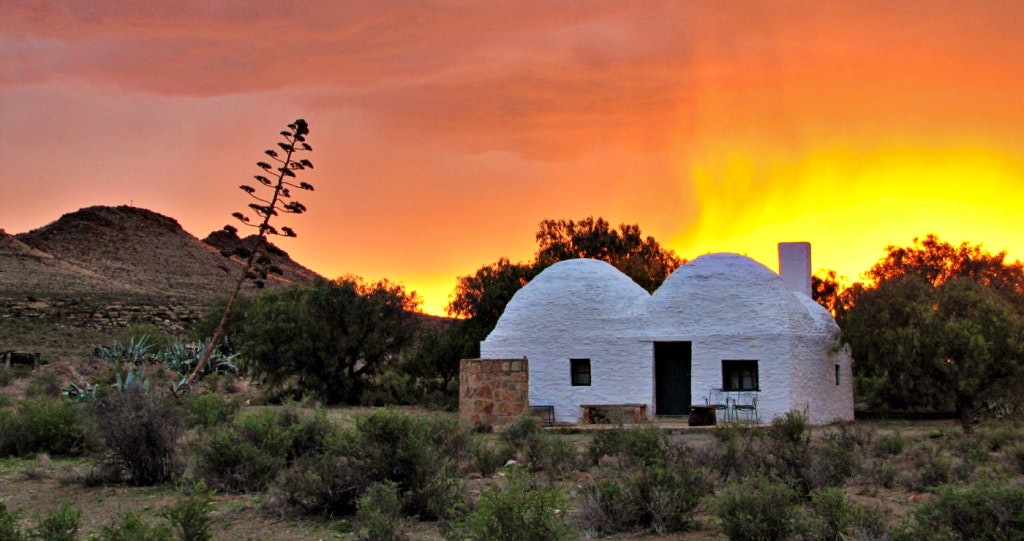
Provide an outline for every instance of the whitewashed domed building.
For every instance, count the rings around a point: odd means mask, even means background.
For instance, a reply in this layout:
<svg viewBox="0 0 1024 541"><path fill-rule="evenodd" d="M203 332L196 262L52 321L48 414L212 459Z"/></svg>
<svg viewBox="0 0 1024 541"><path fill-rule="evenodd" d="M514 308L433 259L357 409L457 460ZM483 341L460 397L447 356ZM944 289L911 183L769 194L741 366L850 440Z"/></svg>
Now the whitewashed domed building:
<svg viewBox="0 0 1024 541"><path fill-rule="evenodd" d="M748 257L725 253L704 255L678 269L651 295L611 265L597 260L578 259L560 262L548 268L513 296L491 334L481 344L482 359L528 359L530 406L552 406L558 422L579 422L583 405L644 404L649 415L679 415L689 413L691 405L704 405L713 389L723 391L720 401L751 403L756 396L757 420L768 423L774 416L793 410L805 413L813 424L853 419L851 359L847 351L838 347L838 327L829 313L810 298L810 246L806 243L780 243L780 275Z"/></svg>

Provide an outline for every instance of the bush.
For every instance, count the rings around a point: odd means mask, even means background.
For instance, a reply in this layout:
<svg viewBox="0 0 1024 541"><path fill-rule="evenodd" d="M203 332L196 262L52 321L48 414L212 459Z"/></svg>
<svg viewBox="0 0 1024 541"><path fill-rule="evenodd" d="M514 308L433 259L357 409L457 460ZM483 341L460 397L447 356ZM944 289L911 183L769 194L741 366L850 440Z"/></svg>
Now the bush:
<svg viewBox="0 0 1024 541"><path fill-rule="evenodd" d="M577 467L579 462L577 453L573 442L567 439L552 435L540 434L532 438L531 444L526 450L526 459L530 470L534 472L544 471L551 480L563 478Z"/></svg>
<svg viewBox="0 0 1024 541"><path fill-rule="evenodd" d="M809 507L810 516L804 526L804 538L809 540L836 541L843 539L884 539L890 537L889 527L880 509L863 506L847 499L844 489L833 487L811 491Z"/></svg>
<svg viewBox="0 0 1024 541"><path fill-rule="evenodd" d="M585 526L603 534L643 530L649 530L658 533L687 531L692 527L695 515L701 510L704 498L712 487L701 470L691 466L681 447L672 451L672 458L649 464L634 464L604 472L580 489L581 499L579 506L581 521Z"/></svg>
<svg viewBox="0 0 1024 541"><path fill-rule="evenodd" d="M668 436L654 424L646 424L642 427L626 429L622 427L606 430L596 431L592 437L587 452L590 462L596 465L603 456L623 457L641 463L651 463L665 458L668 447Z"/></svg>
<svg viewBox="0 0 1024 541"><path fill-rule="evenodd" d="M166 525L149 526L140 516L133 512L126 512L122 518L120 523L116 525L103 526L100 530L98 537L98 541L173 541L172 529Z"/></svg>
<svg viewBox="0 0 1024 541"><path fill-rule="evenodd" d="M40 453L69 456L81 454L85 450L86 440L86 429L79 408L71 402L61 398L46 396L25 399L11 415L0 415L0 455L28 456Z"/></svg>
<svg viewBox="0 0 1024 541"><path fill-rule="evenodd" d="M1024 487L1013 487L984 484L976 484L968 487L940 489L936 496L917 507L904 523L898 539L905 540L966 539L1020 539L1024 528Z"/></svg>
<svg viewBox="0 0 1024 541"><path fill-rule="evenodd" d="M350 457L330 454L319 454L299 458L279 476L273 486L272 495L284 506L303 515L331 517L350 515L357 510L357 500L370 484L370 480L363 466Z"/></svg>
<svg viewBox="0 0 1024 541"><path fill-rule="evenodd" d="M180 415L174 403L167 397L147 393L137 389L108 394L92 404L93 419L103 440L106 451L105 459L113 471L119 471L131 485L145 486L171 482L182 468L177 456L177 439L181 431Z"/></svg>
<svg viewBox="0 0 1024 541"><path fill-rule="evenodd" d="M780 480L767 477L753 477L725 488L712 506L712 513L720 521L725 535L732 541L753 541L786 539L795 531L799 494Z"/></svg>
<svg viewBox="0 0 1024 541"><path fill-rule="evenodd" d="M385 409L377 411L370 415L356 419L356 439L351 447L353 454L365 467L372 481L390 481L396 483L404 498L403 506L407 514L430 518L441 516L459 499L459 485L454 476L457 457L468 454L468 433L450 423L425 419L397 411Z"/></svg>
<svg viewBox="0 0 1024 541"><path fill-rule="evenodd" d="M397 486L393 483L386 482L372 484L359 499L356 517L362 529L360 539L367 541L398 541L406 539L401 513L402 506Z"/></svg>
<svg viewBox="0 0 1024 541"><path fill-rule="evenodd" d="M500 435L501 441L508 445L513 452L517 454L525 450L539 435L542 431L542 427L540 421L535 416L528 414L524 414L503 428Z"/></svg>
<svg viewBox="0 0 1024 541"><path fill-rule="evenodd" d="M512 458L512 451L505 446L501 446L487 445L484 441L476 440L471 445L471 452L475 469L484 477L488 478L492 476L505 464Z"/></svg>
<svg viewBox="0 0 1024 541"><path fill-rule="evenodd" d="M178 533L181 541L207 541L212 538L210 532L211 520L209 516L212 497L205 484L201 482L196 485L187 489L183 499L179 499L175 504L162 511L161 515L167 518Z"/></svg>
<svg viewBox="0 0 1024 541"><path fill-rule="evenodd" d="M0 502L0 540L5 541L28 541L28 535L20 530L17 525L20 513L16 511L8 511L4 502Z"/></svg>
<svg viewBox="0 0 1024 541"><path fill-rule="evenodd" d="M894 433L886 436L879 440L875 448L876 453L880 456L896 456L902 453L905 447L905 440L899 430Z"/></svg>
<svg viewBox="0 0 1024 541"><path fill-rule="evenodd" d="M231 425L208 433L204 441L199 444L196 453L196 468L199 475L214 487L233 492L256 492L266 489L287 465L287 460L292 441L291 435L279 412L272 410L265 410L259 413L242 415L234 420Z"/></svg>
<svg viewBox="0 0 1024 541"><path fill-rule="evenodd" d="M555 541L573 539L572 533L564 521L565 497L556 489L546 489L532 486L528 478L512 479L507 487L495 486L483 494L475 510L461 520L448 537L452 539L476 541Z"/></svg>
<svg viewBox="0 0 1024 541"><path fill-rule="evenodd" d="M187 425L191 427L210 428L228 423L239 411L241 404L239 400L230 400L217 393L200 393L186 396L182 401L183 406L188 415Z"/></svg>
<svg viewBox="0 0 1024 541"><path fill-rule="evenodd" d="M713 450L708 462L724 479L739 478L752 474L760 469L763 454L760 448L761 431L752 427L735 424L728 424L715 427L712 432L718 446Z"/></svg>
<svg viewBox="0 0 1024 541"><path fill-rule="evenodd" d="M82 512L79 508L73 510L65 501L60 508L41 520L35 530L33 537L41 541L77 541Z"/></svg>

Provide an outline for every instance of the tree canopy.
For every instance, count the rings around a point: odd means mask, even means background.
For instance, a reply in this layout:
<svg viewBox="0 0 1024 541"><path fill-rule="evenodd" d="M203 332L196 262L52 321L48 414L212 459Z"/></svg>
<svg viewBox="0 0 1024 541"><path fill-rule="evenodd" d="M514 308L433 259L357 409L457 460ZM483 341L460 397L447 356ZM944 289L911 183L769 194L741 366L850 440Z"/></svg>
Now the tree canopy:
<svg viewBox="0 0 1024 541"><path fill-rule="evenodd" d="M465 331L472 351L478 354L478 342L486 337L493 329L508 303L516 292L546 268L560 261L576 258L591 258L605 261L614 266L650 292L655 290L671 272L685 262L672 251L664 248L652 237L643 237L638 225L621 224L616 231L604 219L589 217L577 222L570 220L543 220L535 237L539 248L532 262L511 263L506 257L480 268L473 274L459 277L447 309L450 315L466 319Z"/></svg>
<svg viewBox="0 0 1024 541"><path fill-rule="evenodd" d="M993 255L979 247L965 243L955 247L931 235L909 247L888 246L886 255L864 275L875 283L855 283L836 297L844 339L852 348L859 400L874 409L956 412L966 422L976 417L980 410L1008 401L1019 401L1020 380L1024 363L1024 322L1021 262L1006 262L1004 251Z"/></svg>
<svg viewBox="0 0 1024 541"><path fill-rule="evenodd" d="M297 286L281 291L265 291L254 299L235 338L235 342L253 374L269 386L278 388L292 386L327 403L358 404L369 378L411 344L418 327L413 313L418 310L419 300L417 296L386 280L368 284L356 277L345 277L332 282L322 281L310 286Z"/></svg>

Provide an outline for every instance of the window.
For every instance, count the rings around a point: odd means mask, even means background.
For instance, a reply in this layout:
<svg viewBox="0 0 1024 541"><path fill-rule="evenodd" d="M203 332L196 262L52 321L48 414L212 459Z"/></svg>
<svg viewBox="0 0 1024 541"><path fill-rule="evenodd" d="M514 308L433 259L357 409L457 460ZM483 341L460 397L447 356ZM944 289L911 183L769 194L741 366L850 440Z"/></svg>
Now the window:
<svg viewBox="0 0 1024 541"><path fill-rule="evenodd" d="M726 391L759 391L758 368L758 361L754 360L723 360L722 365L723 383L722 388Z"/></svg>
<svg viewBox="0 0 1024 541"><path fill-rule="evenodd" d="M590 359L570 359L571 367L571 382L572 386L591 386L591 372Z"/></svg>
<svg viewBox="0 0 1024 541"><path fill-rule="evenodd" d="M840 373L841 373L839 364L835 364L835 383L837 386L840 385Z"/></svg>

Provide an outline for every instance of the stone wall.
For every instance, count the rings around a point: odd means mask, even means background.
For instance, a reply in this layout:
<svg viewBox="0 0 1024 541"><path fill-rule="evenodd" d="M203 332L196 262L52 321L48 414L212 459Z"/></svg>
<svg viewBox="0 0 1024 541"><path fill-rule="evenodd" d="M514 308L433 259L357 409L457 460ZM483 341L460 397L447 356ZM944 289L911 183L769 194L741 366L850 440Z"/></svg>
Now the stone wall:
<svg viewBox="0 0 1024 541"><path fill-rule="evenodd" d="M520 359L463 359L460 363L460 385L459 416L461 421L470 424L485 424L497 427L510 423L528 409L529 371L527 358Z"/></svg>

